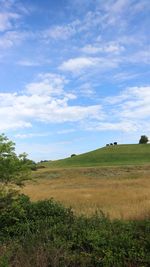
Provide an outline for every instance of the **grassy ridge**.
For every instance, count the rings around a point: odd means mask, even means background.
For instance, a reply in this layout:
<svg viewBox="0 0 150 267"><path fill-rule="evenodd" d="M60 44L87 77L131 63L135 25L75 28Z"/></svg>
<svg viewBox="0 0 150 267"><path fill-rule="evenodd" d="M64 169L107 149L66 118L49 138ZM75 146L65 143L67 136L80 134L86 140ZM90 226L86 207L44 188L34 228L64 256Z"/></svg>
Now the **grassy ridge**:
<svg viewBox="0 0 150 267"><path fill-rule="evenodd" d="M70 167L83 167L98 166L102 166L125 165L129 165L134 164L132 165L146 164L150 163L150 144L134 144L130 145L120 145L104 147L90 152L60 160L53 161L46 163L47 166L56 168L61 167L59 168Z"/></svg>

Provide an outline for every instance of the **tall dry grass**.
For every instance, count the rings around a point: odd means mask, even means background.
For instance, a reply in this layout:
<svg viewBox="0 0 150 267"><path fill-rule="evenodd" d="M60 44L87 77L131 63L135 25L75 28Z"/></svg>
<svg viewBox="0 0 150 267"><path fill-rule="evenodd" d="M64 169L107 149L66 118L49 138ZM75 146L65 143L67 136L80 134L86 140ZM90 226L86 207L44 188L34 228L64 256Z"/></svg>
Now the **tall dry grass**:
<svg viewBox="0 0 150 267"><path fill-rule="evenodd" d="M66 206L71 206L77 214L84 214L89 216L96 211L101 210L112 218L125 219L144 219L150 217L150 166L142 167L130 167L96 168L60 169L53 170L47 169L41 170L34 174L38 179L29 183L29 181L23 190L24 193L30 196L32 200L39 200L53 198L61 202Z"/></svg>

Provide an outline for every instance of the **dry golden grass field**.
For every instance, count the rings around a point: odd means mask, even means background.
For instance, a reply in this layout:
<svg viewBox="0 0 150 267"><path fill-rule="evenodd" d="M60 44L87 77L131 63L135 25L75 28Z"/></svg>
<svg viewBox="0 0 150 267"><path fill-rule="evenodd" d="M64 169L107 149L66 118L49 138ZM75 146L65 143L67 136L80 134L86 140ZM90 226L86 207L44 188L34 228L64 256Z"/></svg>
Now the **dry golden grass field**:
<svg viewBox="0 0 150 267"><path fill-rule="evenodd" d="M32 200L40 200L53 198L68 207L72 207L77 214L91 215L96 211L101 210L111 218L132 219L144 219L150 216L150 166L126 166L122 167L91 167L87 168L53 169L48 168L40 169L33 173L34 180L28 182L22 191L26 194L30 196Z"/></svg>

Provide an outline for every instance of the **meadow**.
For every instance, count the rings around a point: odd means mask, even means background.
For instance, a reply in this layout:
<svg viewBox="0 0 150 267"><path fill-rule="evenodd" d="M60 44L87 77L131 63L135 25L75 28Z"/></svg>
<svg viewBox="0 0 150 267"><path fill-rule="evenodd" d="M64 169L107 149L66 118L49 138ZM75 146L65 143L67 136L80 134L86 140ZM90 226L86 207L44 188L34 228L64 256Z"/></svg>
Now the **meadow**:
<svg viewBox="0 0 150 267"><path fill-rule="evenodd" d="M75 213L79 215L83 214L89 216L95 213L95 211L102 211L112 219L120 219L129 220L136 219L140 220L148 218L150 215L150 165L146 165L142 166L124 166L102 167L57 168L57 169L47 167L33 172L33 180L27 183L22 192L28 195L33 201L42 200L53 198L62 203L67 207L72 207Z"/></svg>

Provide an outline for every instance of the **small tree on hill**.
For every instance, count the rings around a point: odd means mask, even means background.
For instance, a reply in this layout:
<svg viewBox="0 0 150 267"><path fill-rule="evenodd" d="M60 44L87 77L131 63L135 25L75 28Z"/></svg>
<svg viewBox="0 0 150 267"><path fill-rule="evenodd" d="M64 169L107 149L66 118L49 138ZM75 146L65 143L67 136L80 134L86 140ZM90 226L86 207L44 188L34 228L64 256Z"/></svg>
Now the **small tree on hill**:
<svg viewBox="0 0 150 267"><path fill-rule="evenodd" d="M139 141L139 144L146 144L148 141L148 137L146 135L142 135Z"/></svg>

